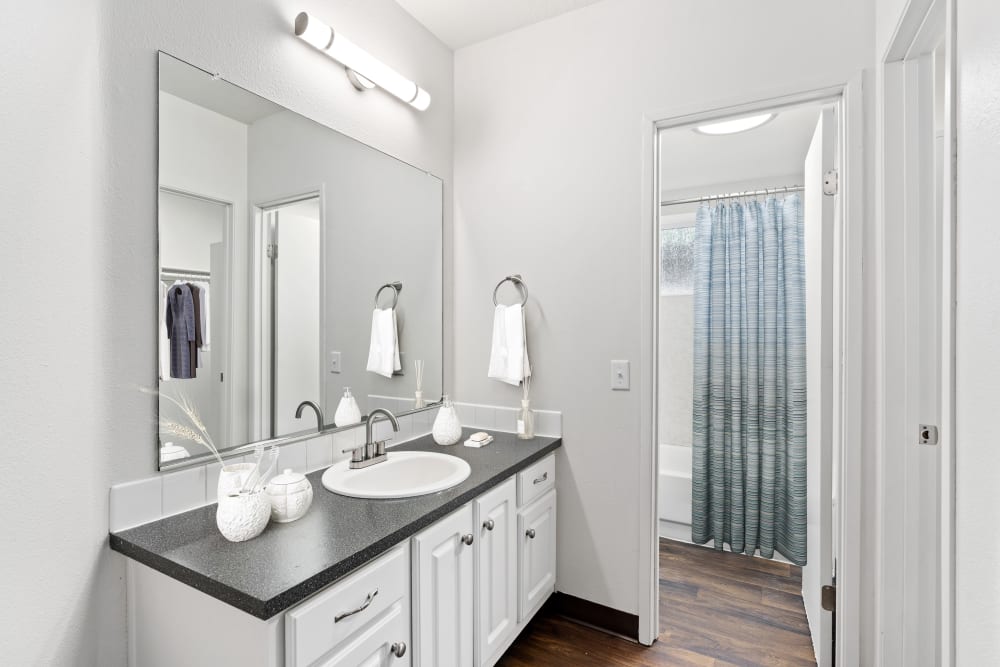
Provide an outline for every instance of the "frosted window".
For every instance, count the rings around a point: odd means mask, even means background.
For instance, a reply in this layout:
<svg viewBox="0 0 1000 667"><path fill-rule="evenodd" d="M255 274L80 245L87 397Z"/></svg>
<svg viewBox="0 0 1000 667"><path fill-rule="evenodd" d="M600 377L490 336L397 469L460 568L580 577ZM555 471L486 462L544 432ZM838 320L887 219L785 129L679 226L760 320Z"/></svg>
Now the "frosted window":
<svg viewBox="0 0 1000 667"><path fill-rule="evenodd" d="M679 295L693 295L694 249L695 227L683 227L681 228L661 229L660 240L660 291L662 296Z"/></svg>

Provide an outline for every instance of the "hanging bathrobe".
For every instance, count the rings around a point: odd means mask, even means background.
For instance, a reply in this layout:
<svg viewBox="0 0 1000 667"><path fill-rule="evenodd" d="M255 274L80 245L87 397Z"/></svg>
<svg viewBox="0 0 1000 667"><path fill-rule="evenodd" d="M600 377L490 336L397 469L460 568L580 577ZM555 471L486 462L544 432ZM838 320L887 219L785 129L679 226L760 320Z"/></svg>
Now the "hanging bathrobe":
<svg viewBox="0 0 1000 667"><path fill-rule="evenodd" d="M195 377L193 361L196 348L196 327L194 302L190 287L186 284L176 284L167 293L166 324L167 334L170 341L170 377L180 379L189 379Z"/></svg>

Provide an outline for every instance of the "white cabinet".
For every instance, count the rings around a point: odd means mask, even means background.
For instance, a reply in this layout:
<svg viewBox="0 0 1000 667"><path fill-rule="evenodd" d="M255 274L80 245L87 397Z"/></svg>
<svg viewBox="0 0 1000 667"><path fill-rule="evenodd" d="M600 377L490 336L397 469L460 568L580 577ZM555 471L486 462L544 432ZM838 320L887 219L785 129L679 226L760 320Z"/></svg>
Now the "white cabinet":
<svg viewBox="0 0 1000 667"><path fill-rule="evenodd" d="M402 637L409 637L409 611L404 604L407 600L394 602L386 612L369 623L361 631L337 647L335 651L319 662L314 664L318 667L402 667L410 664L409 648L406 642L398 640Z"/></svg>
<svg viewBox="0 0 1000 667"><path fill-rule="evenodd" d="M478 538L476 566L476 665L492 665L506 647L517 626L517 553L516 485L513 477L474 501Z"/></svg>
<svg viewBox="0 0 1000 667"><path fill-rule="evenodd" d="M471 502L415 536L412 541L413 580L413 633L414 641L413 662L418 667L468 667L473 664L474 610L474 543L478 532L474 528L473 508Z"/></svg>
<svg viewBox="0 0 1000 667"><path fill-rule="evenodd" d="M531 505L519 511L518 516L519 562L519 621L526 621L535 612L554 590L556 567L556 493L553 489Z"/></svg>
<svg viewBox="0 0 1000 667"><path fill-rule="evenodd" d="M285 616L286 667L355 667L359 665L389 665L400 667L411 664L405 648L410 642L409 624L410 608L410 560L407 545L401 545L352 573L326 590L289 611Z"/></svg>

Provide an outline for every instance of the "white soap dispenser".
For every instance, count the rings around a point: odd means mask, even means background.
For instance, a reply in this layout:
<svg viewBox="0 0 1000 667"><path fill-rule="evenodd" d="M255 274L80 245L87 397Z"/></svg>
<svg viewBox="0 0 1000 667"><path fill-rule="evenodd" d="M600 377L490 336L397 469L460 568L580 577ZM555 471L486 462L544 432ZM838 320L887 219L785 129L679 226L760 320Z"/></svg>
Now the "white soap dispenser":
<svg viewBox="0 0 1000 667"><path fill-rule="evenodd" d="M339 403L334 416L334 420L335 426L340 427L361 423L361 413L357 402L351 393L350 388L345 386L344 394Z"/></svg>

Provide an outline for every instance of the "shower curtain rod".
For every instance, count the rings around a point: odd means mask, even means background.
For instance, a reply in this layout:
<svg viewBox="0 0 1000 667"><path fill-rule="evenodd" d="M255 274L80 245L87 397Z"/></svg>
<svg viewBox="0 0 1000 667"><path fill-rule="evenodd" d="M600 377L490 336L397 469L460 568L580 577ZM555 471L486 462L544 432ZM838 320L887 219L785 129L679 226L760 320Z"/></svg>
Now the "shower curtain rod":
<svg viewBox="0 0 1000 667"><path fill-rule="evenodd" d="M730 199L744 197L753 197L772 194L795 192L799 192L804 190L804 186L800 185L772 188L760 190L740 192L718 195L710 195L666 201L661 201L660 206L668 206L697 203L715 200Z"/></svg>

